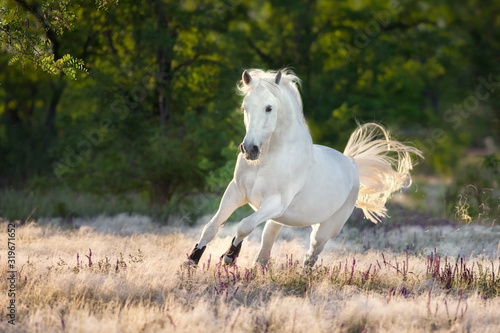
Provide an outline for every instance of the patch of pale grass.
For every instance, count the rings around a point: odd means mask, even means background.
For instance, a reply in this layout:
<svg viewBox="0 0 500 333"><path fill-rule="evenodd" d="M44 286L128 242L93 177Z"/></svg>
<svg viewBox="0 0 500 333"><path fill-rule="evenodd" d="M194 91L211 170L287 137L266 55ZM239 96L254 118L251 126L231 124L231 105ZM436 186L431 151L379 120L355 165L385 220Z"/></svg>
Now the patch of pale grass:
<svg viewBox="0 0 500 333"><path fill-rule="evenodd" d="M197 269L182 266L187 254L193 247L199 231L192 229L180 234L178 229L162 228L135 218L127 228L117 222L113 231L95 221L81 222L78 229L69 230L53 225L30 224L16 227L17 290L16 295L17 314L15 327L6 322L7 292L0 293L0 331L6 332L321 332L477 331L497 333L500 329L499 317L500 295L499 262L489 257L469 255L464 267L472 271L473 277L457 273L448 281L448 272L452 275L457 261L440 252L438 239L433 255L376 248L353 250L346 243L364 243L364 236L355 237L348 230L321 255L321 263L312 270L304 270L300 263L307 244L307 234L304 230L286 231L273 250L273 259L269 266L252 268L252 260L258 249L258 234L246 240L235 267L220 266L219 257L226 249L232 237L230 227L211 243ZM2 277L7 275L6 254L2 249L0 265ZM480 232L476 230L477 247L490 246L488 238L477 236ZM398 237L381 234L370 239L374 242L385 237L396 243ZM3 278L0 283L1 290L7 290L7 282ZM2 233L0 242L6 243L7 234ZM7 230L4 222L0 230ZM448 271L444 261L449 262Z"/></svg>

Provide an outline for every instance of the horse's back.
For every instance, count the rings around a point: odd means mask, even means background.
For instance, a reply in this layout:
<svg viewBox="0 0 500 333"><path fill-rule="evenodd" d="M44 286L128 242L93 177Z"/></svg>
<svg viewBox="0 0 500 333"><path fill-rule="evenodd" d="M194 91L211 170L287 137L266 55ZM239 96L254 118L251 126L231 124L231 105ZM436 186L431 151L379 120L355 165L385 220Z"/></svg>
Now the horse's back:
<svg viewBox="0 0 500 333"><path fill-rule="evenodd" d="M313 155L316 162L325 161L326 164L335 164L341 167L345 170L345 168L350 168L351 164L355 165L351 158L348 157L342 153L330 147L321 145L313 144Z"/></svg>
<svg viewBox="0 0 500 333"><path fill-rule="evenodd" d="M342 202L345 200L353 188L359 188L359 179L356 165L354 161L342 153L332 148L320 145L314 145L313 151L314 165L310 178L316 184L324 183L329 189L336 192Z"/></svg>

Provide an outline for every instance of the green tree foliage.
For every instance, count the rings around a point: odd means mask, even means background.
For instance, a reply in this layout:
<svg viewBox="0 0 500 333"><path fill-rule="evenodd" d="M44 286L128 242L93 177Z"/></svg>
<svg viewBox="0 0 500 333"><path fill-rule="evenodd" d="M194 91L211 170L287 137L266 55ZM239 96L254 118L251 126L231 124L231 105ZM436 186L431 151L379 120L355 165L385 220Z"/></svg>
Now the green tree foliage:
<svg viewBox="0 0 500 333"><path fill-rule="evenodd" d="M75 80L77 72L88 73L84 65L84 61L69 54L60 55L60 40L65 32L74 30L74 22L78 19L74 8L78 6L78 2L70 0L46 0L38 2L31 2L23 0L0 1L0 15L2 19L0 23L0 43L11 56L8 64L12 65L19 61L24 68L28 61L48 73L57 75L62 73ZM106 9L109 1L97 0L96 5L98 9ZM113 1L117 4L118 0Z"/></svg>
<svg viewBox="0 0 500 333"><path fill-rule="evenodd" d="M281 68L290 65L303 80L302 90L306 118L315 141L342 149L357 121L379 121L397 129L398 136L413 142L427 155L423 171L449 174L455 171L466 148L483 146L485 138L491 138L498 147L500 136L500 66L498 62L500 51L500 3L469 0L458 3L450 1L373 0L349 1L262 1L223 0L183 1L159 0L83 1L27 0L0 2L0 187L38 184L42 187L67 185L80 191L104 194L134 192L149 198L153 206L169 203L174 206L189 194L221 187L214 178L217 174L228 178L244 130L239 109L240 97L235 94L235 85L244 68Z"/></svg>

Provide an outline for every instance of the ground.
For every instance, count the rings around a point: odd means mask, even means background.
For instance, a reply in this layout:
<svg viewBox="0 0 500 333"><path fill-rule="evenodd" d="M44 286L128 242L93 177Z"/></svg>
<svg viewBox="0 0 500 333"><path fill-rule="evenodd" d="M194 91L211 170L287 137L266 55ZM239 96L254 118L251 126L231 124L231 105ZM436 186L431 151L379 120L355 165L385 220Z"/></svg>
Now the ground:
<svg viewBox="0 0 500 333"><path fill-rule="evenodd" d="M467 331L500 332L500 228L496 226L462 225L439 221L422 224L407 216L397 217L405 220L374 227L366 221L349 223L335 240L329 242L314 270L304 270L300 264L308 243L308 229L284 228L273 250L271 263L265 267L252 267L252 260L257 252L261 229L256 230L244 244L235 267L220 266L219 258L228 246L235 230L235 224L228 223L208 247L198 267L184 267L183 263L196 242L202 227L202 221L190 229L179 225L161 226L142 216L119 215L114 217L98 217L90 219L75 219L70 223L52 220L42 220L16 225L14 239L15 251L9 254L2 245L0 265L2 276L9 276L8 256L15 255L15 285L5 278L1 280L0 309L0 332L327 332L358 332ZM1 244L8 244L7 221L1 221ZM15 326L10 323L8 304L15 299ZM8 292L13 286L15 295Z"/></svg>

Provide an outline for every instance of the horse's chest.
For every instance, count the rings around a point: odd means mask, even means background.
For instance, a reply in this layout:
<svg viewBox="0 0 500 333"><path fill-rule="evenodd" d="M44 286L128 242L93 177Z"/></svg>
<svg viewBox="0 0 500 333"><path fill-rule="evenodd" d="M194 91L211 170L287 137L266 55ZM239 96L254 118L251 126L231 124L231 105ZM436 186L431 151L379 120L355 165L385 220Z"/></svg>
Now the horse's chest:
<svg viewBox="0 0 500 333"><path fill-rule="evenodd" d="M266 198L266 188L261 179L257 178L250 178L245 180L244 186L246 199L250 204L258 209L261 205L262 201Z"/></svg>
<svg viewBox="0 0 500 333"><path fill-rule="evenodd" d="M252 172L247 172L241 175L237 181L240 187L240 191L244 194L247 201L254 207L259 208L262 202L269 194L271 188L276 188L272 181L262 176L262 174L256 170Z"/></svg>
<svg viewBox="0 0 500 333"><path fill-rule="evenodd" d="M275 194L279 191L279 177L270 177L266 175L261 172L252 172L245 175L240 179L240 183L247 200L253 207L259 208L262 202L268 197Z"/></svg>

